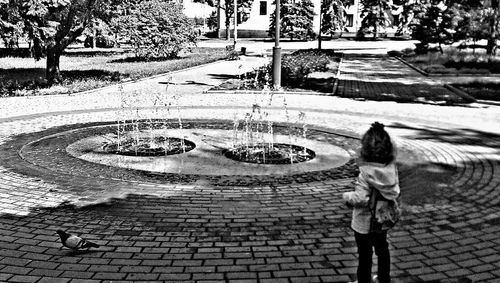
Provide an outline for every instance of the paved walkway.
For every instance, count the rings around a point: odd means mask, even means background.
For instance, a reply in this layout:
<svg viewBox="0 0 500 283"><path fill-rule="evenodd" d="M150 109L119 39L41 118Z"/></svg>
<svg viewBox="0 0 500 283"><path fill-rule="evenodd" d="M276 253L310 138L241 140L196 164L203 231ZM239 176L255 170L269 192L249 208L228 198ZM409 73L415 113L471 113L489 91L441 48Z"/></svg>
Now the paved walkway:
<svg viewBox="0 0 500 283"><path fill-rule="evenodd" d="M267 58L246 56L245 61L228 61L124 85L70 96L19 98L4 98L0 103L0 282L118 282L123 281L204 282L345 282L353 279L357 262L354 239L349 228L350 213L341 200L341 193L352 189L353 177L335 175L321 178L311 173L284 183L213 183L203 180L135 181L122 178L102 178L89 176L72 162L57 164L49 168L21 159L18 153L27 143L44 136L96 123L116 120L124 95L135 93L141 112L150 113L151 93L165 91L165 81L174 82L168 88L173 109L178 108L183 119L209 119L230 120L235 116L244 117L254 103L262 100L262 95L204 93L203 91L246 68L261 65ZM384 122L398 143L402 185L405 206L404 221L389 234L394 282L454 282L467 277L475 282L498 282L500 278L500 157L500 110L498 106L475 104L465 107L350 100L345 98L303 95L278 95L267 109L271 118L277 122L286 122L284 102L291 116L304 111L310 128L325 128L355 136L365 131L372 121ZM89 252L73 253L61 248L54 231L60 228L79 234L103 246ZM369 71L395 63L387 59L364 57L347 57L344 66L371 66ZM393 69L393 75L377 84L390 90L393 80L412 79L403 65ZM370 80L352 76L352 80L364 85L367 92L382 91L370 85ZM397 90L412 92L415 85L411 81ZM65 148L54 147L54 151L64 155ZM429 83L425 77L417 77L423 83ZM43 162L52 157L42 155Z"/></svg>
<svg viewBox="0 0 500 283"><path fill-rule="evenodd" d="M415 70L407 67L401 62L395 58L385 56L369 54L346 54L343 59L341 66L341 70L338 87L336 94L342 97L352 98L356 99L367 98L367 93L375 95L370 100L396 100L402 102L433 103L433 104L456 103L462 103L463 99L443 86L443 84L423 76Z"/></svg>

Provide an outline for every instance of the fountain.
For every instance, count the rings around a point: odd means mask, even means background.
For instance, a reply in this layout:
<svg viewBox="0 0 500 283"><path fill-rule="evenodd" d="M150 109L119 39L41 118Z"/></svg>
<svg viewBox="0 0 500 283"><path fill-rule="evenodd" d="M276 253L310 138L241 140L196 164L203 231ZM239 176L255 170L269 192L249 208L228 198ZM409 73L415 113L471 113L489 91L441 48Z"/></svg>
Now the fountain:
<svg viewBox="0 0 500 283"><path fill-rule="evenodd" d="M66 173L72 167L71 174L81 174L103 178L134 180L149 182L190 182L202 179L222 185L277 182L291 182L296 178L308 178L310 172L315 179L327 179L333 176L347 176L356 172L352 158L359 143L358 139L309 125L306 113L289 109L287 97L270 91L268 87L254 95L254 100L246 112L233 112L233 120L214 117L211 109L191 108L182 112L178 97L168 92L169 78L166 91L147 96L143 93L121 91L119 107L108 116L115 116L115 121L81 124L54 130L49 133L40 133L37 139L23 146L21 154L25 160L39 166ZM227 117L234 108L219 109L218 117ZM224 176L231 176L231 181L227 181Z"/></svg>
<svg viewBox="0 0 500 283"><path fill-rule="evenodd" d="M129 156L163 156L186 153L192 150L196 147L195 143L184 138L174 137L169 136L169 131L170 123L167 122L171 107L177 97L168 97L168 88L171 82L172 78L171 76L167 78L165 93L157 92L150 96L151 100L146 102L138 100L139 95L135 92L127 95L123 90L123 85L119 87L121 100L120 107L116 112L117 116L116 125L116 135L111 135L109 143L104 143L103 147L104 151L113 154ZM152 108L155 118L151 116L145 117L141 117L139 109L144 107ZM182 121L180 108L177 106L177 125L178 129L182 129ZM127 121L124 117L128 117Z"/></svg>
<svg viewBox="0 0 500 283"><path fill-rule="evenodd" d="M138 100L139 95L133 92L129 94L124 93L123 87L120 87L121 107L117 110L116 135L108 135L110 142L104 143L103 148L106 153L130 156L164 156L187 153L196 147L195 143L182 137L171 137L171 129L176 126L167 122L173 106L177 99L176 95L169 97L168 88L171 82L172 78L168 76L165 92L151 95L151 99L145 103ZM293 130L285 95L282 101L282 108L286 117L288 141L287 143L276 143L275 139L273 122L267 109L272 106L274 95L266 84L260 96L260 101L256 101L252 106L252 110L246 114L242 120L236 115L233 121L233 129L231 146L222 151L223 156L236 161L261 164L291 164L309 161L315 158L315 152L302 145L295 145L293 139L297 134ZM295 124L301 124L302 133L298 133L305 141L307 129L304 112L299 112L298 119ZM153 116L142 117L139 110L144 107L152 108ZM177 104L176 110L177 116L177 128L183 130L180 108ZM260 74L256 72L255 82Z"/></svg>
<svg viewBox="0 0 500 283"><path fill-rule="evenodd" d="M309 161L315 157L314 151L302 145L295 145L293 139L297 134L293 130L291 123L285 96L283 96L283 108L286 116L288 143L276 143L274 133L273 122L270 118L270 113L266 110L272 106L274 94L270 92L268 88L264 88L262 92L261 101L252 105L252 112L246 113L242 123L236 114L233 123L233 139L231 148L224 150L223 153L226 157L237 161L262 164L291 164ZM301 124L302 133L298 133L305 140L307 137L307 125L305 121L305 112L299 112L298 117L298 121L294 124ZM265 104L266 97L268 101Z"/></svg>

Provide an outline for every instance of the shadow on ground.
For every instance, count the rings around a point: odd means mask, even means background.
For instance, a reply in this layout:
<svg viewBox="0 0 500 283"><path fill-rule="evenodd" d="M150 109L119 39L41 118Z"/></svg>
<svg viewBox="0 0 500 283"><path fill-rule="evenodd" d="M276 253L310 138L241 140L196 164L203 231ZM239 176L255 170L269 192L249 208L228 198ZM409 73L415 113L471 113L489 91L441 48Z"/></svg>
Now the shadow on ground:
<svg viewBox="0 0 500 283"><path fill-rule="evenodd" d="M401 181L405 199L410 198L410 203L420 204L431 203L433 199L437 201L442 200L469 203L473 203L479 207L493 207L499 198L484 198L485 195L492 193L492 187L488 186L489 182L494 182L495 164L499 164L500 146L500 135L471 129L454 129L410 126L402 123L394 123L389 126L392 128L411 131L404 138L411 140L422 140L440 143L441 150L446 150L446 145L453 146L465 146L461 151L467 158L455 156L458 168L449 164L439 163L403 162L401 169L407 171L407 175L403 176ZM466 183L455 184L456 178L466 178ZM466 168L475 172L470 176L463 176Z"/></svg>
<svg viewBox="0 0 500 283"><path fill-rule="evenodd" d="M393 101L407 103L426 103L442 105L462 105L472 102L469 97L464 97L460 96L438 84L425 83L429 79L416 72L404 72L401 68L408 68L400 62L394 59L387 59L387 56L373 55L346 55L349 59L349 63L344 66L342 72L342 76L346 79L340 79L336 94L337 96L356 99L362 99L380 101ZM373 69L372 64L378 67ZM369 63L373 60L373 64Z"/></svg>
<svg viewBox="0 0 500 283"><path fill-rule="evenodd" d="M340 79L335 95L341 97L359 100L388 101L393 101L401 103L418 103L438 105L452 105L466 107L471 107L466 104L472 102L467 99L459 96L439 85L432 85L415 82L410 82L378 81L375 78L372 80L368 78L364 81L356 80Z"/></svg>
<svg viewBox="0 0 500 283"><path fill-rule="evenodd" d="M17 68L13 69L0 69L0 77L4 82L9 81L15 81L20 83L24 82L41 87L46 87L50 86L45 81L45 69L41 68ZM62 70L61 73L63 80L68 80L72 81L79 80L85 81L86 80L104 80L119 81L123 74L116 71L114 72L98 69L91 69L89 70L74 70L66 71Z"/></svg>

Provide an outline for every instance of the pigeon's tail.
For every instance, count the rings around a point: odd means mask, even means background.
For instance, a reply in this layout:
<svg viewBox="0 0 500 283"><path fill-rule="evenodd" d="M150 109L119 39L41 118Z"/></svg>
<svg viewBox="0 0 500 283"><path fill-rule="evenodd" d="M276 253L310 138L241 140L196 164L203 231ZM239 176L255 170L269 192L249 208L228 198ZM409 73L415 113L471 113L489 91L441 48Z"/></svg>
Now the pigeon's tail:
<svg viewBox="0 0 500 283"><path fill-rule="evenodd" d="M101 247L97 244L89 241L85 241L80 248L83 249L94 248L98 248Z"/></svg>

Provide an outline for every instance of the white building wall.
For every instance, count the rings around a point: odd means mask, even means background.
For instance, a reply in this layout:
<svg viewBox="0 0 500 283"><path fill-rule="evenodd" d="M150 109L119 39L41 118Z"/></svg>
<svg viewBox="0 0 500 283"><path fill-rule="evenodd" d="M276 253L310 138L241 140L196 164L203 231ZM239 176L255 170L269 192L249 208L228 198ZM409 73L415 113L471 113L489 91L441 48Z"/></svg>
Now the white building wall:
<svg viewBox="0 0 500 283"><path fill-rule="evenodd" d="M275 5L273 4L273 0L266 0L267 4L267 15L260 15L260 2L265 0L254 0L253 4L252 4L249 17L247 21L238 25L238 33L240 37L267 37L267 32L269 28L271 14L275 12ZM356 33L361 25L361 16L360 18L361 11L360 0L355 0L353 5L346 7L346 14L352 16L352 25L346 25L343 32ZM314 6L315 16L313 20L313 28L316 33L319 33L320 17L319 18L321 0L312 0ZM220 37L224 36L225 32L225 14L223 9L221 9L219 18L220 28ZM233 24L233 20L231 20L231 33L232 35ZM184 0L188 2L193 0ZM225 0L229 2L234 0Z"/></svg>
<svg viewBox="0 0 500 283"><path fill-rule="evenodd" d="M270 22L270 17L271 13L274 13L275 7L271 4L273 0L255 0L252 5L249 17L247 21L238 25L238 29L246 30L250 30L254 29L257 30L261 30L268 31ZM260 1L266 2L267 10L266 15L260 15Z"/></svg>
<svg viewBox="0 0 500 283"><path fill-rule="evenodd" d="M205 18L209 17L212 12L217 8L213 7L208 6L210 5L199 3L194 3L193 0L183 0L183 5L184 11L183 11L186 16L192 18L196 17L199 18Z"/></svg>

